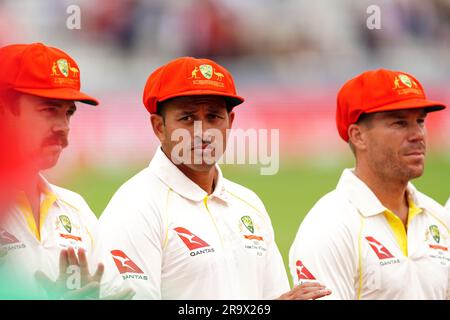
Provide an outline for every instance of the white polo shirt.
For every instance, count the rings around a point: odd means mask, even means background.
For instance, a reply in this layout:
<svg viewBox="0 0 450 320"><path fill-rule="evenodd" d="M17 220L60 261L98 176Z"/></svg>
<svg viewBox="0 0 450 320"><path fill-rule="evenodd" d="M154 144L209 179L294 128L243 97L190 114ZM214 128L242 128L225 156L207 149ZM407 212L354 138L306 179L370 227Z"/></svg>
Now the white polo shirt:
<svg viewBox="0 0 450 320"><path fill-rule="evenodd" d="M40 225L37 226L29 203L24 194L19 197L17 205L9 210L5 224L0 229L0 245L8 251L0 267L0 272L3 277L16 277L15 282L21 284L22 288L16 287L12 296L18 298L47 298L46 293L37 284L34 277L36 271L41 270L50 278L56 280L59 274L59 257L61 249L70 247L87 249L88 257L92 255L97 218L81 196L71 191L49 184L41 175L41 189L42 189L40 209ZM9 287L1 293L7 298Z"/></svg>
<svg viewBox="0 0 450 320"><path fill-rule="evenodd" d="M136 292L135 299L272 299L289 290L289 285L281 256L276 244L270 219L260 199L251 191L224 178L217 165L218 178L214 192L209 195L180 171L159 148L149 166L121 186L110 202L99 220L99 241L102 247L96 255L99 260L105 262L105 273L102 280L102 295L113 294L124 288L133 288Z"/></svg>
<svg viewBox="0 0 450 320"><path fill-rule="evenodd" d="M345 169L335 190L321 198L310 211L302 222L289 254L290 269L295 284L316 279L327 286L333 293L327 299L445 299L449 298L450 264L449 247L450 243L448 227L445 222L445 213L443 207L433 200L416 190L412 184L408 184L409 210L407 233L400 219L383 206L368 186L355 175L351 169Z"/></svg>

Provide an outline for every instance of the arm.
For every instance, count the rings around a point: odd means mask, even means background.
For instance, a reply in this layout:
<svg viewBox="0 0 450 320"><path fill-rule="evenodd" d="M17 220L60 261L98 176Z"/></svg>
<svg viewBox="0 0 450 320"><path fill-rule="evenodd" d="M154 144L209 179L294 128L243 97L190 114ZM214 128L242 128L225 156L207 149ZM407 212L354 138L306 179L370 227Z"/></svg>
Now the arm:
<svg viewBox="0 0 450 320"><path fill-rule="evenodd" d="M112 199L99 221L99 244L95 254L97 261L102 261L105 265L105 272L102 282L101 293L102 297L116 294L124 289L132 289L136 294L134 299L161 299L161 267L163 235L164 231L162 223L157 214L157 209L139 204L140 199L119 195Z"/></svg>
<svg viewBox="0 0 450 320"><path fill-rule="evenodd" d="M358 271L358 253L355 244L355 239L352 230L354 229L341 219L333 217L328 218L323 214L339 214L336 207L330 208L319 206L311 211L305 219L300 227L295 240L290 250L289 259L290 268L294 283L299 284L317 281L324 284L331 290L332 294L327 297L330 299L357 299Z"/></svg>

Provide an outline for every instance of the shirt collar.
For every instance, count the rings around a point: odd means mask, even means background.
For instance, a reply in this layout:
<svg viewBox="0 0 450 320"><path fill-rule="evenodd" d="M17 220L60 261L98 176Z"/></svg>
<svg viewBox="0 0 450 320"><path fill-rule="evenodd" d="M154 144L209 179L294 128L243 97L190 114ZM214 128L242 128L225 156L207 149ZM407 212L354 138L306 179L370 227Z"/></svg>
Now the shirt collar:
<svg viewBox="0 0 450 320"><path fill-rule="evenodd" d="M175 192L186 198L197 202L202 201L208 196L207 192L202 189L190 179L165 155L160 146L159 146L156 151L154 156L149 165L150 170L164 183ZM227 198L223 175L220 168L217 163L215 167L217 171L217 178L215 188L213 192L208 198L216 197L221 199L226 202L229 198Z"/></svg>
<svg viewBox="0 0 450 320"><path fill-rule="evenodd" d="M344 193L347 198L358 210L363 216L368 217L382 213L388 210L379 200L369 187L360 179L354 174L354 169L345 169L340 178L336 189ZM420 209L425 209L424 204L422 203L417 195L417 189L410 183L408 183L407 188L408 201L412 207L412 205Z"/></svg>

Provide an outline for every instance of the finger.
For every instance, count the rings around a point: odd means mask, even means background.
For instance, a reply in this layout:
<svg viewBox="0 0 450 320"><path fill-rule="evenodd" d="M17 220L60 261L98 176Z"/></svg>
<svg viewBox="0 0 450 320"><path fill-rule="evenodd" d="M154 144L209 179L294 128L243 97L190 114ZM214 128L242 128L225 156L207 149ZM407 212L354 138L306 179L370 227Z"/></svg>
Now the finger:
<svg viewBox="0 0 450 320"><path fill-rule="evenodd" d="M129 288L124 290L116 294L110 295L102 298L102 300L130 300L135 296L135 292L133 289Z"/></svg>
<svg viewBox="0 0 450 320"><path fill-rule="evenodd" d="M70 246L67 250L69 265L79 265L78 258L76 256L75 250L71 247Z"/></svg>
<svg viewBox="0 0 450 320"><path fill-rule="evenodd" d="M65 274L69 264L68 255L68 254L66 249L62 249L64 250L61 250L59 260L59 271L60 275L63 274Z"/></svg>
<svg viewBox="0 0 450 320"><path fill-rule="evenodd" d="M314 300L331 294L331 290L327 289L323 289L325 290L319 290L307 293L302 295L301 298L303 300Z"/></svg>
<svg viewBox="0 0 450 320"><path fill-rule="evenodd" d="M79 300L89 298L94 298L98 299L99 295L100 286L98 282L90 282L90 283L83 287L79 289L71 291L64 295L63 299L72 300Z"/></svg>
<svg viewBox="0 0 450 320"><path fill-rule="evenodd" d="M90 275L89 271L87 258L85 249L81 248L79 248L78 251L78 257L80 268L81 276L84 277L89 277Z"/></svg>
<svg viewBox="0 0 450 320"><path fill-rule="evenodd" d="M100 263L99 263L97 267L97 268L96 272L92 278L92 281L95 281L100 282L102 277L104 273L104 264Z"/></svg>
<svg viewBox="0 0 450 320"><path fill-rule="evenodd" d="M292 291L295 292L306 292L304 293L315 291L326 289L326 287L321 285L316 285L314 286L298 286L293 288Z"/></svg>
<svg viewBox="0 0 450 320"><path fill-rule="evenodd" d="M308 282L300 283L295 287L304 287L302 288L311 287L321 287L325 288L325 286L319 282L315 281L313 282Z"/></svg>

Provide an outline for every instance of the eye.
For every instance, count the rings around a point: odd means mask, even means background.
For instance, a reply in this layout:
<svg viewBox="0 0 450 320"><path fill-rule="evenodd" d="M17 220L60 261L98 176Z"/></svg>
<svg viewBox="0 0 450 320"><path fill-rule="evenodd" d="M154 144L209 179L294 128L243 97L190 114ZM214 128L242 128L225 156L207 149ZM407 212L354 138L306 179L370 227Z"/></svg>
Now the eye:
<svg viewBox="0 0 450 320"><path fill-rule="evenodd" d="M76 110L74 109L69 109L66 114L70 117L74 115Z"/></svg>
<svg viewBox="0 0 450 320"><path fill-rule="evenodd" d="M56 108L54 107L46 107L40 110L43 112L50 113L52 113L56 111Z"/></svg>
<svg viewBox="0 0 450 320"><path fill-rule="evenodd" d="M188 115L184 116L180 118L179 117L179 121L181 121L188 122L193 121L193 117L191 115Z"/></svg>
<svg viewBox="0 0 450 320"><path fill-rule="evenodd" d="M419 119L418 118L417 122L419 125L424 126L425 124L425 119L423 118Z"/></svg>
<svg viewBox="0 0 450 320"><path fill-rule="evenodd" d="M406 127L408 124L406 120L398 120L394 122L394 125L398 127Z"/></svg>
<svg viewBox="0 0 450 320"><path fill-rule="evenodd" d="M207 116L209 120L219 119L223 119L223 117L219 114L208 114Z"/></svg>

